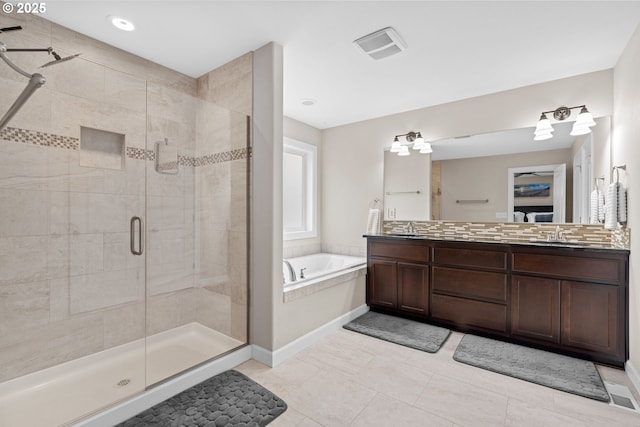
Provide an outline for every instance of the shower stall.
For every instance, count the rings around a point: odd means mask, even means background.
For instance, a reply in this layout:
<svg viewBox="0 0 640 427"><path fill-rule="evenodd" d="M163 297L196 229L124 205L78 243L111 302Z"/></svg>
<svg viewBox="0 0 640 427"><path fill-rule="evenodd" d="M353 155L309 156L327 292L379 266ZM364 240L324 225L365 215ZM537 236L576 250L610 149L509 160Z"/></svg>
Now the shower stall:
<svg viewBox="0 0 640 427"><path fill-rule="evenodd" d="M250 150L248 115L216 102L210 94L207 76L194 80L151 64L124 61L124 54L113 49L117 61L108 64L90 53L42 70L47 82L27 100L0 131L0 391L0 426L68 425L248 343L248 165ZM26 78L0 62L0 116L10 109L25 87ZM5 54L23 69L32 69L44 61L25 52ZM5 45L21 41L12 33ZM75 46L66 46L69 55L75 53ZM54 27L62 35L66 30ZM31 39L40 37L36 30Z"/></svg>

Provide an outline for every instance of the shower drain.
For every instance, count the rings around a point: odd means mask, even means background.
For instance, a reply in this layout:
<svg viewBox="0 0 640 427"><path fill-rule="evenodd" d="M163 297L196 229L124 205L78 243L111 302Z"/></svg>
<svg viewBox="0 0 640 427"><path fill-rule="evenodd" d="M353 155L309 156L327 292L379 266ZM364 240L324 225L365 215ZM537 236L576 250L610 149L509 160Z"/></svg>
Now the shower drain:
<svg viewBox="0 0 640 427"><path fill-rule="evenodd" d="M128 385L131 381L130 379L122 379L115 385L118 387L124 387Z"/></svg>

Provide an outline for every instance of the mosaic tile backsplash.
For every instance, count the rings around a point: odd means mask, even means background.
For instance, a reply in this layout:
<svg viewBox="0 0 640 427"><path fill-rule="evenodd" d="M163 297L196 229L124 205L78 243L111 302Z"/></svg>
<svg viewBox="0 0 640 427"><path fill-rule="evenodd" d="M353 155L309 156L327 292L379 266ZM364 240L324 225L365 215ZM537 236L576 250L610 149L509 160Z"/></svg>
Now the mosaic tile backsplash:
<svg viewBox="0 0 640 427"><path fill-rule="evenodd" d="M606 229L601 225L563 224L496 223L433 221L425 222L411 221L416 233L435 238L449 240L486 241L520 242L546 238L549 233L553 233L558 225L568 242L583 242L595 247L626 249L630 249L630 229L626 227L618 227L613 230ZM384 221L383 226L383 233L400 233L406 232L410 221Z"/></svg>
<svg viewBox="0 0 640 427"><path fill-rule="evenodd" d="M79 150L79 139L75 138L24 129L10 127L0 130L0 140L12 141L13 142L74 150ZM197 157L180 155L178 157L178 164L182 166L196 167L216 164L230 161L246 159L250 156L250 148L241 148ZM126 147L125 152L127 157L131 159L155 161L155 150L145 149L133 147Z"/></svg>

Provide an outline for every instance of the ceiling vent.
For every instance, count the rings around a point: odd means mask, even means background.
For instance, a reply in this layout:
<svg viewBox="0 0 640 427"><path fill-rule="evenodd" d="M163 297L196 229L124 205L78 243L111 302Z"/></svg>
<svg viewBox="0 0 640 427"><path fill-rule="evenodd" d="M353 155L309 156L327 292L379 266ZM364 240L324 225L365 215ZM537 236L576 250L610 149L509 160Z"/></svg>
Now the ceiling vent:
<svg viewBox="0 0 640 427"><path fill-rule="evenodd" d="M366 54L376 60L390 56L400 52L406 49L406 44L392 27L388 27L362 37L353 42Z"/></svg>

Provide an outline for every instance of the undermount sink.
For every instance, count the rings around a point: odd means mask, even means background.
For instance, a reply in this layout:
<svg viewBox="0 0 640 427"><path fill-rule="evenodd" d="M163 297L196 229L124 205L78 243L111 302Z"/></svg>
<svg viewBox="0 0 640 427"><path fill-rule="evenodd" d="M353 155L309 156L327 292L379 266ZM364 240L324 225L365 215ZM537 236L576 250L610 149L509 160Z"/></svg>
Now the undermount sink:
<svg viewBox="0 0 640 427"><path fill-rule="evenodd" d="M555 246L574 247L583 247L590 246L590 243L580 242L572 242L560 240L537 240L533 239L535 240L530 240L530 243L541 245Z"/></svg>
<svg viewBox="0 0 640 427"><path fill-rule="evenodd" d="M417 233L403 232L399 232L401 233L387 233L385 234L389 236L400 237L417 237L421 235Z"/></svg>

